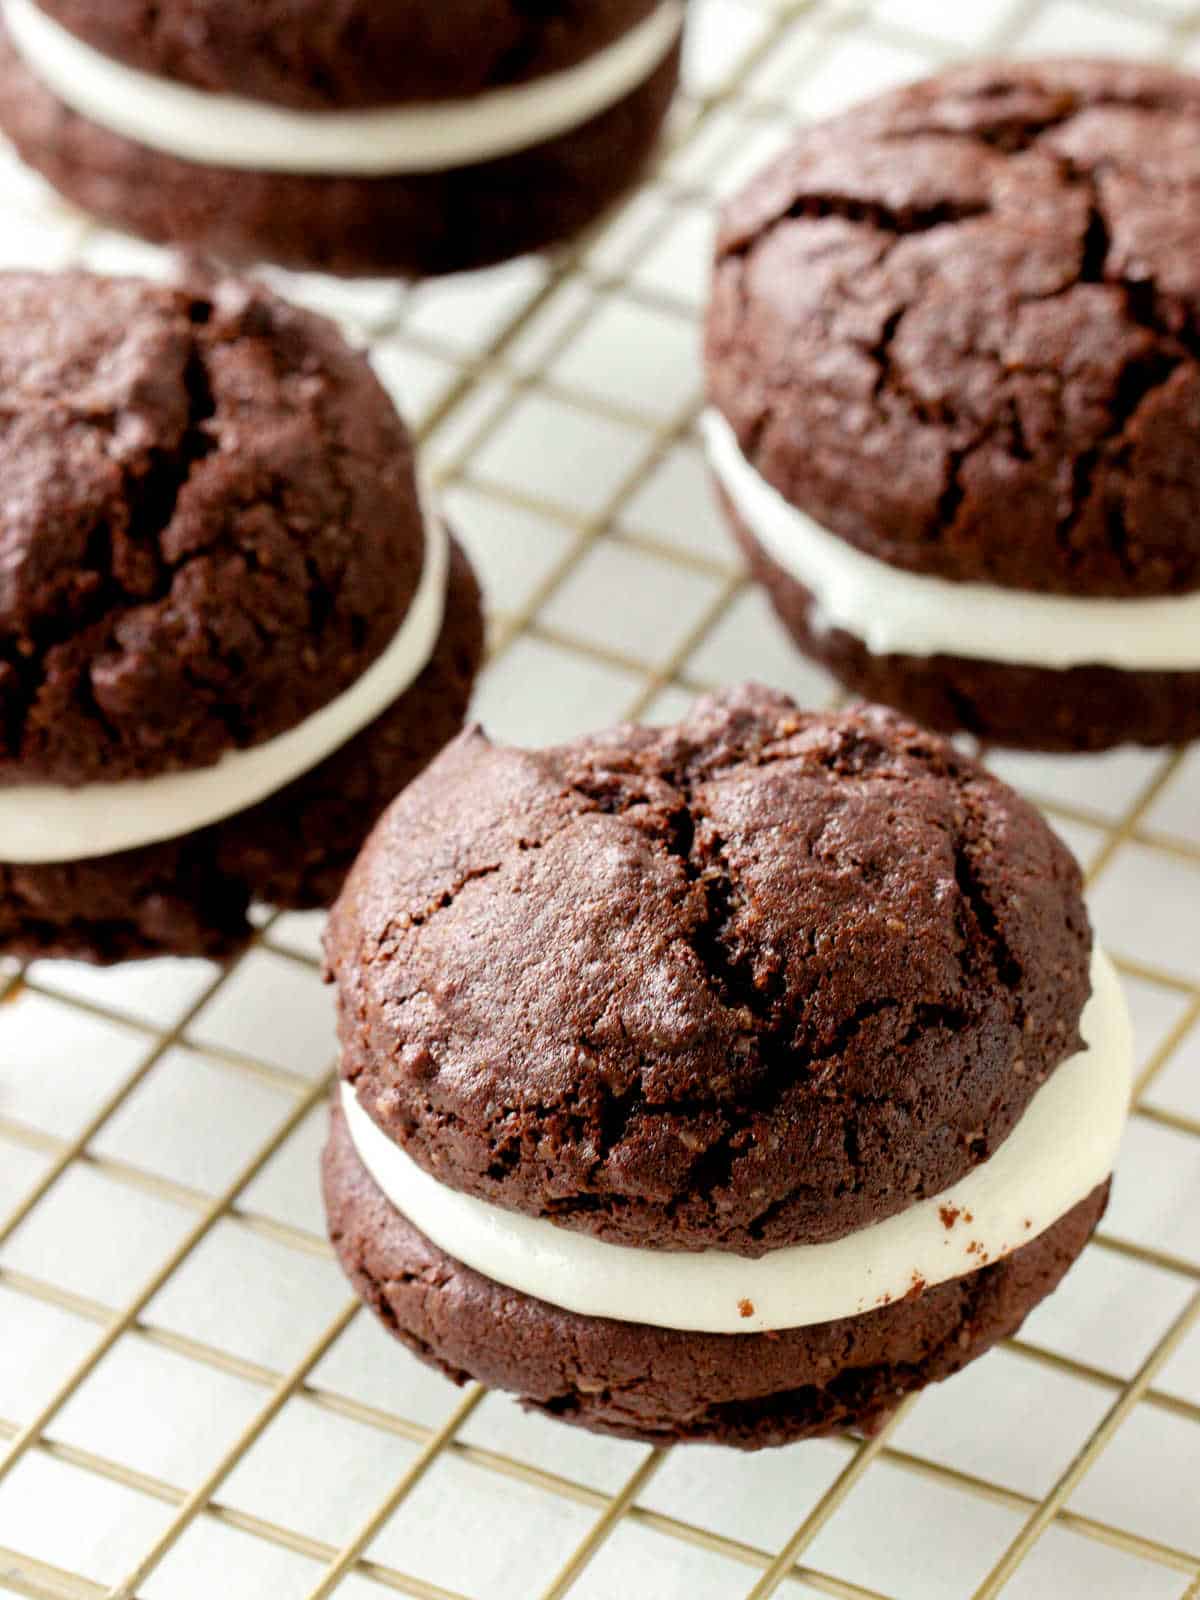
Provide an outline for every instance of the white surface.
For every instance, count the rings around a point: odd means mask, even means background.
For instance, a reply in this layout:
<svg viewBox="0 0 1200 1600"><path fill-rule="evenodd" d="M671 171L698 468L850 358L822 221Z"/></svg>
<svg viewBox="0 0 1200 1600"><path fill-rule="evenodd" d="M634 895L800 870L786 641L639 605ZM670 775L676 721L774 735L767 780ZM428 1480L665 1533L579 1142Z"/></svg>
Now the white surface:
<svg viewBox="0 0 1200 1600"><path fill-rule="evenodd" d="M1200 859L1182 860L1140 843L1130 843L1123 848L1101 878L1093 897L1093 912L1101 938L1115 955L1123 954L1185 982L1200 983L1200 940L1194 920L1188 928L1179 927L1177 916L1165 911L1165 907L1190 907L1194 918L1200 905Z"/></svg>
<svg viewBox="0 0 1200 1600"><path fill-rule="evenodd" d="M68 862L106 855L184 835L227 818L266 799L325 760L383 712L408 689L428 664L443 625L449 567L449 539L439 518L427 522L425 559L420 580L405 618L390 644L348 690L298 725L271 740L245 750L229 751L211 767L148 778L90 784L71 789L45 784L0 787L0 860L14 864Z"/></svg>
<svg viewBox="0 0 1200 1600"><path fill-rule="evenodd" d="M174 960L166 958L131 962L107 969L76 962L45 961L32 964L30 975L41 988L133 1019L143 1025L167 1028L218 981L220 968L204 960Z"/></svg>
<svg viewBox="0 0 1200 1600"><path fill-rule="evenodd" d="M99 53L42 12L33 0L3 0L10 37L32 71L67 106L89 120L135 142L192 162L252 171L368 176L449 170L528 149L579 126L620 101L651 76L677 41L685 14L681 0L667 0L613 45L564 71L469 98L349 112L304 112L225 94L215 94L142 72Z"/></svg>
<svg viewBox="0 0 1200 1600"><path fill-rule="evenodd" d="M609 434L602 402L542 382L551 342L515 386L506 356L532 309L543 304L561 334L570 327L566 301L584 311L611 295L676 316L690 330L703 263L689 263L686 301L640 269L688 257L693 219L785 139L809 104L843 102L917 60L933 69L961 24L936 5L943 40L836 0L797 10L770 0L722 0L714 15L745 14L729 40L705 27L705 81L721 78L723 48L740 70L747 40L778 36L754 77L764 94L739 92L699 120L655 180L564 277L539 260L419 289L282 277L281 283L372 339L429 432L423 456L451 473L446 495L469 494L472 542L505 577L501 610L519 631L490 667L477 705L489 721L535 741L648 709L680 715L698 686L753 674L816 702L834 690L794 654L761 597L736 585L736 555L711 501L693 432L668 424ZM291 949L301 928L308 965L259 950L237 967L196 1029L185 1018L215 970L157 962L110 974L39 964L34 981L67 1003L48 1008L27 988L0 1004L0 1224L55 1156L20 1139L16 1101L53 1108L53 1085L29 1087L42 1074L64 1084L64 1111L30 1137L74 1137L101 1081L122 1092L120 1060L97 1035L98 1073L88 1072L73 1000L142 1026L147 1052L170 1030L229 1059L254 1092L262 1078L299 1096L333 1066L329 996L312 964L311 920L281 919L265 937ZM1029 1468L1026 1496L1079 1448L1089 1406L1047 1400L1014 1419L1012 1359L995 1355L972 1369L970 1416L906 1435L915 1463L883 1447L799 1561L825 1577L820 1589L785 1582L782 1600L802 1600L857 1578L890 1600L966 1600L1030 1515L1029 1501L999 1503L947 1476L966 1450L985 1483ZM433 1472L424 1495L396 1512L371 1556L388 1564L383 1582L359 1569L335 1589L336 1600L369 1600L415 1587L414 1575L470 1600L494 1600L496 1567L521 1600L538 1600L553 1567L590 1529L646 1452L545 1421L535 1429L507 1396L491 1397L457 1434L474 1447L470 1474ZM0 1251L0 1419L12 1425L49 1400L104 1330L77 1297L95 1288L117 1310L203 1212L162 1207L159 1183L196 1175L190 1096L174 1101L170 1081L123 1120L91 1185L43 1200L11 1242L32 1274L55 1277L41 1298ZM233 1387L203 1383L209 1366L248 1378L263 1406L350 1298L316 1237L315 1111L142 1316L137 1348L165 1339L202 1373L183 1423L237 1437L246 1416ZM304 1495L250 1532L202 1514L136 1593L152 1600L307 1600L335 1552L309 1543L308 1509L319 1496L332 1525L362 1527L384 1499L364 1503L399 1434L420 1444L445 1423L464 1394L415 1360L365 1311L343 1333L263 1437L310 1437L286 1413L317 1396L329 1415L374 1419L355 1439L360 1475L339 1477L340 1449L308 1454ZM711 1448L673 1451L635 1500L660 1520L619 1519L569 1599L693 1600L698 1593L743 1597L856 1456L856 1442L835 1439L747 1457ZM1110 948L1144 973L1132 989L1143 1067L1200 991L1196 925L1200 854L1180 854L1180 821L1200 816L1200 769L1159 752L1110 763L1037 763L1012 775L1059 822L1083 809L1108 847L1095 887ZM1110 1405L1197 1291L1196 1269L1170 1265L1196 1243L1200 1139L1135 1116L1101 1236L1020 1334ZM149 1550L175 1506L36 1451L0 1488L0 1574L34 1556L116 1584ZM578 588L553 645L529 621L593 531L607 547L647 541L679 561L639 568L639 602L672 617L675 573L700 570L726 582L723 605L696 648L661 671L580 641L593 607ZM1057 1521L1032 1547L1002 1600L1184 1600L1189 1573ZM1102 1470L1088 1513L1150 1519L1161 1486L1166 1531L1200 1562L1200 1533L1178 1517L1195 1420L1160 1429L1161 1406L1138 1404L1085 1479ZM81 259L105 271L163 269L165 256L82 222L0 149L0 261L18 267ZM1200 1122L1200 1022L1175 1049L1144 1101ZM148 1409L112 1410L88 1397L100 1457L152 1451L163 1430ZM500 489L474 475L479 447L515 412L538 460L536 482L502 462ZM211 1094L198 1142L211 1160L225 1127L231 1154L257 1122L231 1081ZM1062 8L1053 48L1077 49L1118 15L1112 0ZM1200 1328L1154 1385L1200 1405ZM132 1271L90 1275L89 1251L124 1233ZM1152 849L1116 834L1156 784ZM1050 8L1017 0L1009 48ZM915 1401L945 1419L958 1380ZM504 549L517 506L530 570ZM1200 67L1200 27L1172 50ZM102 1366L83 1385L107 1393L111 1374ZM64 1063L81 1068L82 1088L66 1090ZM186 1063L172 1054L163 1076L176 1082ZM1129 1249L1166 1253L1156 1264L1129 1257ZM179 1491L200 1483L184 1460ZM22 1588L57 1596L39 1575Z"/></svg>
<svg viewBox="0 0 1200 1600"><path fill-rule="evenodd" d="M1078 599L977 583L958 583L903 571L867 554L827 530L791 504L747 462L727 421L718 411L707 410L701 422L713 468L741 516L770 557L814 596L814 625L848 632L876 655L899 654L922 657L944 654L974 659L1059 669L1088 665L1108 665L1128 670L1193 670L1200 665L1200 592L1163 599Z"/></svg>
<svg viewBox="0 0 1200 1600"><path fill-rule="evenodd" d="M442 1457L371 1546L370 1556L432 1582L491 1600L524 1600L539 1593L587 1531L593 1518L587 1509L562 1498L548 1499L529 1484L499 1477L456 1457Z"/></svg>
<svg viewBox="0 0 1200 1600"><path fill-rule="evenodd" d="M1114 1164L1131 1092L1132 1033L1119 981L1108 959L1097 949L1092 962L1093 991L1080 1023L1086 1049L1062 1063L1035 1095L1014 1131L995 1154L956 1184L896 1215L831 1243L781 1248L753 1261L724 1252L675 1252L619 1246L484 1202L440 1184L380 1130L347 1082L341 1085L341 1101L352 1141L367 1170L394 1206L443 1251L495 1281L572 1312L668 1328L729 1334L754 1333L811 1325L857 1315L902 1299L916 1287L932 1287L976 1270L1035 1240L1108 1177Z"/></svg>
<svg viewBox="0 0 1200 1600"><path fill-rule="evenodd" d="M952 1384L936 1385L896 1430L897 1447L1009 1488L1039 1496L1047 1494L1105 1415L1111 1398L1093 1385L1009 1350L1000 1350L986 1363L972 1363ZM998 1389L1008 1397L1005 1408L985 1430L979 1427L980 1407L987 1408ZM1028 1428L1029 1417L1052 1414L1056 1421L1051 1439Z"/></svg>

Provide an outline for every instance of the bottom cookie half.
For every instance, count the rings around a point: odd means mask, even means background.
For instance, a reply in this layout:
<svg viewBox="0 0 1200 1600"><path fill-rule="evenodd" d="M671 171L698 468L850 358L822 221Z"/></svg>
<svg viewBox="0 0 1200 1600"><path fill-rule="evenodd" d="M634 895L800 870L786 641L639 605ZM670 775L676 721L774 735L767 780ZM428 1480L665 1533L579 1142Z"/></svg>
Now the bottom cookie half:
<svg viewBox="0 0 1200 1600"><path fill-rule="evenodd" d="M717 492L753 575L765 588L780 619L803 652L827 668L844 685L862 698L893 705L928 727L947 732L963 730L985 741L1021 748L1057 751L1100 751L1127 742L1156 747L1200 739L1200 672L1127 671L1107 666L1085 666L1065 670L945 656L876 655L850 633L813 624L813 595L764 551L721 490Z"/></svg>
<svg viewBox="0 0 1200 1600"><path fill-rule="evenodd" d="M418 679L390 708L321 764L259 805L181 839L79 862L28 866L0 865L0 951L20 957L62 956L102 963L163 954L224 958L250 937L247 912L253 900L295 910L329 906L371 827L388 804L460 730L484 647L481 599L473 571L461 550L453 545L445 621L432 657Z"/></svg>
<svg viewBox="0 0 1200 1600"><path fill-rule="evenodd" d="M738 1335L683 1332L570 1313L491 1281L440 1251L401 1215L379 1190L358 1157L340 1110L335 1108L322 1172L330 1232L341 1263L360 1294L395 1335L421 1358L459 1383L471 1378L518 1393L525 1405L595 1431L662 1445L691 1439L754 1449L845 1430L872 1431L907 1394L955 1373L1019 1327L1030 1311L1054 1289L1084 1246L1104 1211L1109 1187L1104 1183L1041 1236L1006 1258L971 1274L861 1316L775 1333Z"/></svg>

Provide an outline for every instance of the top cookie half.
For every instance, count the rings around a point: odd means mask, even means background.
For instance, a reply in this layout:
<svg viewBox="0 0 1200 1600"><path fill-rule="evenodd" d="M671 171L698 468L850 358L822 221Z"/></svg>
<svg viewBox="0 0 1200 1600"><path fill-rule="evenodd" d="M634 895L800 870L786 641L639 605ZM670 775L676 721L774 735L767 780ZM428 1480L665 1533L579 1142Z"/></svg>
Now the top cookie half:
<svg viewBox="0 0 1200 1600"><path fill-rule="evenodd" d="M810 130L727 207L721 226L707 344L710 393L751 464L793 504L866 553L916 573L1079 595L1157 596L1200 588L1200 88L1199 80L1140 64L1053 62L976 64L896 92Z"/></svg>
<svg viewBox="0 0 1200 1600"><path fill-rule="evenodd" d="M42 781L70 785L200 767L293 727L352 685L384 650L407 613L423 569L425 537L408 432L364 357L349 349L332 325L256 287L230 281L189 289L70 273L0 275L0 784Z"/></svg>
<svg viewBox="0 0 1200 1600"><path fill-rule="evenodd" d="M712 1247L746 1254L844 1235L945 1189L999 1147L1046 1076L1080 1047L1078 1024L1089 989L1090 935L1075 862L1030 805L948 744L874 707L826 716L803 713L782 696L749 688L706 701L676 729L628 728L538 753L495 747L478 730L463 734L394 805L373 834L332 917L328 964L338 984L343 1073L374 1120L445 1185L618 1242L679 1250Z"/></svg>

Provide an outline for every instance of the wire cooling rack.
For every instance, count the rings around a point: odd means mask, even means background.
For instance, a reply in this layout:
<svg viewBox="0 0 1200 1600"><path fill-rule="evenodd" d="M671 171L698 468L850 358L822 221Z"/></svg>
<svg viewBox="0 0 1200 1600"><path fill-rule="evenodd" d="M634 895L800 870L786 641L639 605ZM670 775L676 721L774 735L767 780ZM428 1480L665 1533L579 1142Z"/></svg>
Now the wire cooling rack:
<svg viewBox="0 0 1200 1600"><path fill-rule="evenodd" d="M145 964L110 973L43 964L0 973L0 1591L33 1597L257 1600L398 1593L433 1600L833 1596L848 1600L1107 1596L1200 1600L1200 755L1121 752L1097 759L1000 758L994 765L1042 803L1087 866L1096 923L1126 977L1138 1032L1138 1101L1109 1218L1065 1284L1012 1341L954 1381L915 1398L871 1442L824 1441L748 1458L703 1447L664 1454L559 1428L475 1387L459 1392L412 1361L352 1300L325 1244L315 1178L334 1052L329 998L317 978L318 918L264 917L255 945L227 972L201 962ZM1200 62L1200 4L891 0L872 7L760 0L695 0L687 87L659 173L609 224L564 257L418 290L287 277L284 290L338 316L400 398L491 596L491 652L477 713L498 736L540 743L625 716L674 717L698 689L751 675L827 704L832 686L795 656L737 568L709 498L694 431L701 393L696 341L714 204L780 145L796 122L975 50L1103 50ZM0 163L0 266L86 263L100 270L163 271L158 253L86 225L7 159Z"/></svg>

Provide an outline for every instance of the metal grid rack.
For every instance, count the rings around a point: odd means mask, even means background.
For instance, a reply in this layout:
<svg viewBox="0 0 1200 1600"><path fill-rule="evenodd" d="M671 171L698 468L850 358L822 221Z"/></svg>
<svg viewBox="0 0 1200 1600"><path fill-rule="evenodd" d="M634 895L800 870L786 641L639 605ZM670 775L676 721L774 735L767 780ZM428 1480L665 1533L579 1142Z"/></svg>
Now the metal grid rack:
<svg viewBox="0 0 1200 1600"><path fill-rule="evenodd" d="M254 946L230 969L162 962L106 974L44 964L0 975L0 1593L42 1597L419 1597L834 1597L1155 1596L1200 1600L1200 756L1127 751L1091 760L998 757L996 767L1040 801L1087 865L1097 927L1127 978L1139 1036L1138 1095L1116 1197L1100 1238L1019 1337L948 1385L913 1398L871 1442L825 1441L748 1459L703 1448L665 1454L556 1428L475 1387L460 1393L414 1364L349 1297L322 1236L314 1173L332 1070L332 1031L316 965L319 918L265 916ZM932 0L695 0L687 89L655 178L604 228L552 263L522 262L470 281L418 288L286 278L285 290L339 316L397 392L492 599L491 653L477 712L497 734L537 743L624 716L673 717L700 687L753 675L823 704L832 687L793 654L735 566L709 500L694 432L701 388L695 344L714 202L778 147L795 122L969 52L1092 49L1200 62L1200 7L1191 0L981 0L951 8ZM162 270L158 253L87 226L6 159L0 167L0 266L86 263L100 270Z"/></svg>

